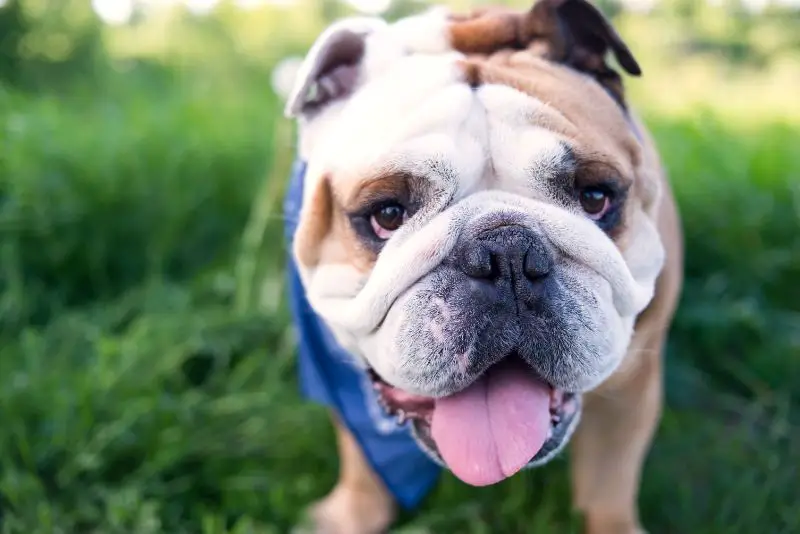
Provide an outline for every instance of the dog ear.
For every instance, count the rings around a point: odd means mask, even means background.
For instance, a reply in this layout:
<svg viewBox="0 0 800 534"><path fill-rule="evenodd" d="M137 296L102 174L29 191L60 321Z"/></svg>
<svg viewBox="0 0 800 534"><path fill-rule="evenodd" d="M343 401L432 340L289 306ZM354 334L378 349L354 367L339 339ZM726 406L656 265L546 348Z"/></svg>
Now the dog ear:
<svg viewBox="0 0 800 534"><path fill-rule="evenodd" d="M546 39L551 48L552 59L566 63L580 70L595 72L608 67L605 61L607 53L611 51L619 63L628 74L637 76L641 75L641 70L636 60L613 26L597 7L587 0L540 0L534 6L529 15L533 39Z"/></svg>
<svg viewBox="0 0 800 534"><path fill-rule="evenodd" d="M621 76L606 63L608 52L612 52L620 65L630 75L641 76L641 69L625 43L605 16L589 0L539 0L526 14L503 9L488 9L477 12L471 17L455 21L451 31L454 48L466 53L490 54L503 49L529 50L535 54L568 66L594 77L624 107L624 91Z"/></svg>
<svg viewBox="0 0 800 534"><path fill-rule="evenodd" d="M327 28L315 41L299 69L294 87L289 96L285 109L285 115L290 118L312 115L332 103L347 97L352 93L359 81L360 67L365 54L367 35L387 25L382 19L365 17L352 17L338 21Z"/></svg>
<svg viewBox="0 0 800 534"><path fill-rule="evenodd" d="M625 100L624 86L621 76L605 62L610 50L620 65L629 75L640 76L642 72L638 63L629 49L610 22L593 4L586 0L540 0L533 8L529 16L533 30L533 40L545 40L549 51L549 59L562 63L594 77L622 107L626 107Z"/></svg>

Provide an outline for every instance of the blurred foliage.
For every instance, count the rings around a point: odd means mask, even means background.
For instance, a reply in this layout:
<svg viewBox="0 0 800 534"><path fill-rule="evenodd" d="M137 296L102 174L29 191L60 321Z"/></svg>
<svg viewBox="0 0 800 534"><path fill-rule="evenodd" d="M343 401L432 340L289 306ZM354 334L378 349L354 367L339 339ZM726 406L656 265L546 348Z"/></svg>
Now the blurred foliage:
<svg viewBox="0 0 800 534"><path fill-rule="evenodd" d="M10 0L0 11L0 33L2 37L2 61L0 65L0 79L19 84L43 86L90 76L97 61L102 61L104 54L101 44L101 25L94 15L88 2L80 0Z"/></svg>
<svg viewBox="0 0 800 534"><path fill-rule="evenodd" d="M9 533L285 533L309 501L326 493L337 473L334 440L323 411L298 400L293 363L294 340L284 300L282 222L279 208L293 153L292 127L280 117L281 101L270 89L270 71L283 57L301 54L326 22L353 9L335 2L302 1L295 7L268 6L248 12L224 4L211 17L194 17L180 9L139 16L125 27L102 27L81 0L13 0L0 10L0 340L0 529ZM644 16L616 8L615 20L642 64L646 76L629 82L634 99L651 126L673 180L686 232L686 286L667 355L668 410L644 478L642 512L650 532L785 533L800 531L798 484L800 459L800 232L800 122L797 15L785 10L755 16L731 3L727 11L675 0ZM578 532L570 512L565 467L558 463L489 489L466 488L447 476L420 515L407 519L398 532L512 533L532 530ZM392 18L419 8L419 1L395 3ZM462 8L479 2L452 1Z"/></svg>
<svg viewBox="0 0 800 534"><path fill-rule="evenodd" d="M22 58L19 52L23 38L28 28L28 22L24 15L21 5L18 1L12 0L11 3L0 9L0 80L10 84L18 82L21 69Z"/></svg>

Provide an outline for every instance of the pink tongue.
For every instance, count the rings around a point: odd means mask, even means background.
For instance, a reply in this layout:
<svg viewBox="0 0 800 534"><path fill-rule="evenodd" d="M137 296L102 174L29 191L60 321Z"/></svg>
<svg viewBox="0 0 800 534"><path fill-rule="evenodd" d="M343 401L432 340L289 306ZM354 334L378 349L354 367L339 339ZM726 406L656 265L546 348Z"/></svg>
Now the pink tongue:
<svg viewBox="0 0 800 534"><path fill-rule="evenodd" d="M466 483L476 486L491 485L515 474L533 458L546 441L550 426L549 387L537 379L521 364L507 364L503 363L491 369L482 377L463 391L436 401L432 419L432 436L443 459L455 475Z"/></svg>

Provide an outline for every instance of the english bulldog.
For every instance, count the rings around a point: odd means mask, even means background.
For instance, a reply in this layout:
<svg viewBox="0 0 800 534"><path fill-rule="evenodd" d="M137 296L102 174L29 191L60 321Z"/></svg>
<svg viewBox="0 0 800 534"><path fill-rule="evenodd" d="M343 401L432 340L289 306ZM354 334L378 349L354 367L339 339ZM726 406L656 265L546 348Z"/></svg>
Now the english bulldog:
<svg viewBox="0 0 800 534"><path fill-rule="evenodd" d="M468 485L493 485L523 470L550 462L569 444L574 506L583 514L586 533L641 533L637 497L642 465L660 416L662 397L662 354L682 283L682 242L678 213L654 143L626 99L622 76L608 61L610 54L628 75L641 75L636 59L607 19L587 0L540 0L528 11L488 8L464 15L437 8L390 23L375 17L350 17L332 24L317 38L301 66L285 110L298 124L298 154L305 165L297 225L291 232L291 253L305 298L364 379L369 381L383 410L408 429L420 451ZM341 464L338 484L313 509L313 533L354 534L385 532L395 519L395 500L341 414L333 410Z"/></svg>

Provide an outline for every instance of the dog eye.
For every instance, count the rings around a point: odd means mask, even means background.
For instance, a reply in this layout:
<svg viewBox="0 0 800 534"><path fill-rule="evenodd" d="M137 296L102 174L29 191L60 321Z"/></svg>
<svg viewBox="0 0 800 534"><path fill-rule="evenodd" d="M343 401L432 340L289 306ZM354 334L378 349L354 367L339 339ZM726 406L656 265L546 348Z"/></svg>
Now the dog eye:
<svg viewBox="0 0 800 534"><path fill-rule="evenodd" d="M371 214L370 219L371 226L373 231L377 237L383 240L387 239L398 229L402 226L406 219L407 213L404 207L398 204L389 204L381 207Z"/></svg>
<svg viewBox="0 0 800 534"><path fill-rule="evenodd" d="M580 191L579 198L582 208L592 220L599 220L607 213L611 205L611 192L602 187L588 187Z"/></svg>

